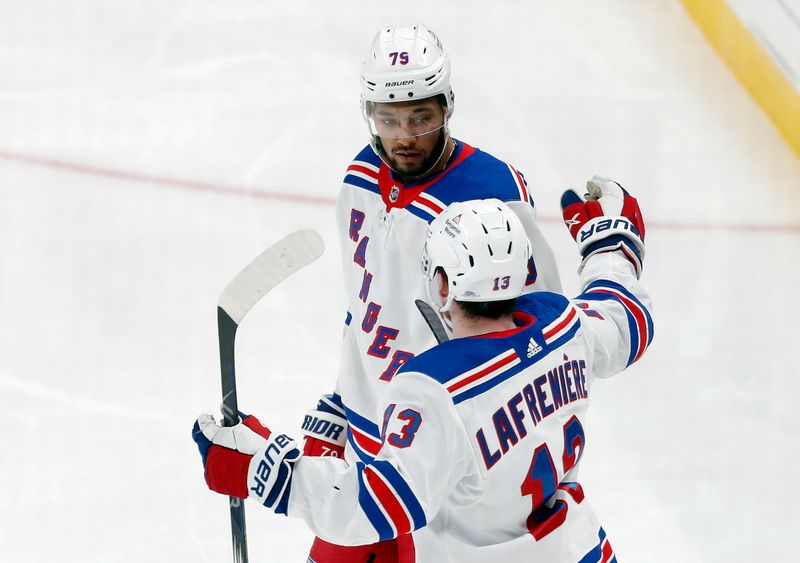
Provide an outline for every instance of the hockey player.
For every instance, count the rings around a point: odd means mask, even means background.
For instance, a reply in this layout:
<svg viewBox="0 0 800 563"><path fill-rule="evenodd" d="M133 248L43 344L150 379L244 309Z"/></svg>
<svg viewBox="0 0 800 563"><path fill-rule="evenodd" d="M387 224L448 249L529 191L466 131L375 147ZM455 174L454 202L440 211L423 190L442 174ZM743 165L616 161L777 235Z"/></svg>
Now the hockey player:
<svg viewBox="0 0 800 563"><path fill-rule="evenodd" d="M576 476L586 446L585 417L594 380L615 374L639 359L654 336L648 297L637 281L642 268L644 224L635 199L614 182L596 178L590 181L588 202L567 191L562 198L563 215L582 255L583 294L572 300L548 291L522 295L530 247L518 217L497 199L454 203L431 223L422 262L432 304L451 321L455 338L409 360L388 383L375 414L381 422L379 449L371 460L350 464L337 458L303 456L294 440L266 429L252 416L231 428L220 428L208 414L199 416L193 434L203 456L206 481L211 489L226 495L251 498L281 514L303 518L318 536L336 544L355 545L396 538L413 538L400 553L400 562L428 562L545 561L549 563L591 563L615 561L615 556Z"/></svg>
<svg viewBox="0 0 800 563"><path fill-rule="evenodd" d="M535 222L533 202L523 177L515 168L450 135L449 121L455 110L449 56L433 31L421 24L415 26L381 29L374 38L361 70L361 109L369 131L370 144L361 150L347 169L337 200L336 219L340 236L341 259L348 302L346 326L335 393L324 396L304 420L305 455L341 455L351 463L371 460L380 447L380 421L374 417L378 399L404 362L433 346L436 342L413 303L425 297L425 288L417 267L428 224L451 202L494 197L508 203L523 223L535 253L529 263L525 290L561 290L555 259ZM396 548L388 546L355 550L341 550L317 540L310 557L319 563L328 563L342 556L346 561L382 563L382 554Z"/></svg>

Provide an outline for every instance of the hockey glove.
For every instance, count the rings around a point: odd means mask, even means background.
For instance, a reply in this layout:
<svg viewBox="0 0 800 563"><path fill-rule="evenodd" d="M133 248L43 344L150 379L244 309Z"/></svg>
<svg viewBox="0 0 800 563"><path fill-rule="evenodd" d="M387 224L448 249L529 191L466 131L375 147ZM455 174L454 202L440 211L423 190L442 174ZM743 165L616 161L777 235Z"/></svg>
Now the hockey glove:
<svg viewBox="0 0 800 563"><path fill-rule="evenodd" d="M302 431L305 436L305 441L303 451L304 455L313 456L329 456L343 458L346 439L346 433L347 423L341 399L338 394L322 395L318 403L317 408L310 411L305 415Z"/></svg>
<svg viewBox="0 0 800 563"><path fill-rule="evenodd" d="M194 425L192 434L203 460L206 483L211 490L226 495L244 499L250 497L279 513L285 514L288 501L293 465L301 455L294 441L286 435L277 435L264 426L253 416L247 416L240 413L241 421L232 427L221 427L210 414L201 414Z"/></svg>
<svg viewBox="0 0 800 563"><path fill-rule="evenodd" d="M645 227L637 200L616 182L595 175L587 184L587 193L584 200L574 191L568 190L562 195L561 204L564 221L579 246L579 251L583 259L578 271L582 271L587 259L595 254L619 249L633 264L638 278L641 274L645 250L644 245Z"/></svg>

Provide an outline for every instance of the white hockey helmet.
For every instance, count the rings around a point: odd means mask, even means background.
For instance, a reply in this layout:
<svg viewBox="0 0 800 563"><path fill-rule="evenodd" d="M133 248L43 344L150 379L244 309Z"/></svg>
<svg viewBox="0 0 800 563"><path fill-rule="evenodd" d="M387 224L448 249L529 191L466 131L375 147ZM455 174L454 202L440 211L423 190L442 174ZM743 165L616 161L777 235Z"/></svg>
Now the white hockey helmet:
<svg viewBox="0 0 800 563"><path fill-rule="evenodd" d="M450 60L436 34L422 23L417 25L393 28L384 26L374 37L369 51L361 69L361 106L363 116L369 127L374 149L377 137L390 134L372 119L372 103L391 103L421 100L441 95L445 112L445 120L426 131L419 131L416 135L427 134L439 128L447 128L447 120L453 114L454 96L450 83Z"/></svg>
<svg viewBox="0 0 800 563"><path fill-rule="evenodd" d="M530 247L527 235L517 215L504 203L496 198L453 203L448 207L430 224L422 258L422 269L427 281L429 301L443 313L448 312L454 300L464 302L481 302L505 300L515 298L522 294L527 276ZM449 291L447 299L443 302L439 295L435 272L440 268L446 273Z"/></svg>

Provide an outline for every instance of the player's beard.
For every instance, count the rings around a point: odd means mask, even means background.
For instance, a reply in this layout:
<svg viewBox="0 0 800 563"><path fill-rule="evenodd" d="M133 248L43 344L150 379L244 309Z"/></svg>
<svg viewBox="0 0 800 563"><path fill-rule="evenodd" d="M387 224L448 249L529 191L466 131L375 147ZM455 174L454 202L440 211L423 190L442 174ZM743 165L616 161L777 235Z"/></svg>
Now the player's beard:
<svg viewBox="0 0 800 563"><path fill-rule="evenodd" d="M420 180L430 175L442 158L443 158L449 136L446 132L446 127L442 127L439 131L439 138L427 158L416 167L404 170L400 170L396 159L387 153L380 142L380 138L376 139L379 150L379 155L393 171L400 182L407 183Z"/></svg>

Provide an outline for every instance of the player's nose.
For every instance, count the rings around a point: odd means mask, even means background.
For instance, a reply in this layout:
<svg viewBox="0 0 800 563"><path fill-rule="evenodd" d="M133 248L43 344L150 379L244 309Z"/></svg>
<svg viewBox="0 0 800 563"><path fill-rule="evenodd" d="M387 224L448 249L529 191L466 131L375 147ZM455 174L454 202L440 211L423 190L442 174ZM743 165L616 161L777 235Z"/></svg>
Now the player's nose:
<svg viewBox="0 0 800 563"><path fill-rule="evenodd" d="M405 136L400 137L396 140L398 145L404 148L412 147L416 144L418 137L414 132L404 129Z"/></svg>

